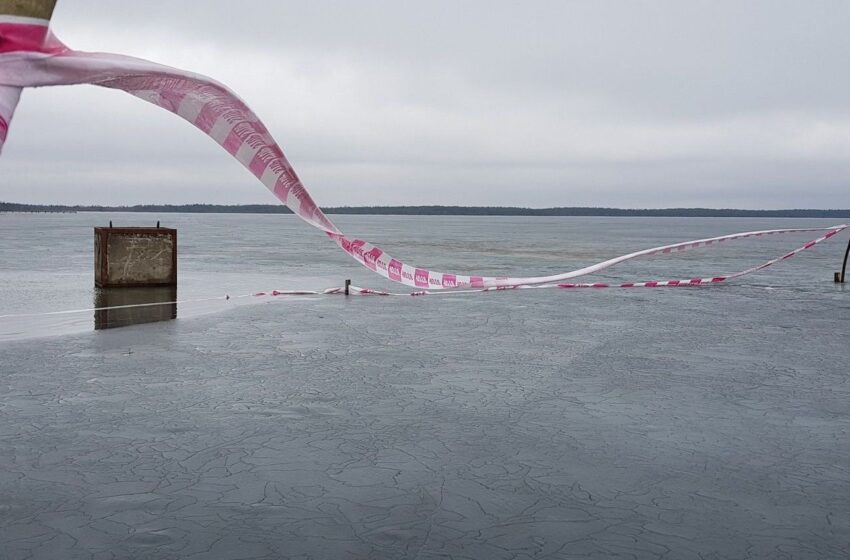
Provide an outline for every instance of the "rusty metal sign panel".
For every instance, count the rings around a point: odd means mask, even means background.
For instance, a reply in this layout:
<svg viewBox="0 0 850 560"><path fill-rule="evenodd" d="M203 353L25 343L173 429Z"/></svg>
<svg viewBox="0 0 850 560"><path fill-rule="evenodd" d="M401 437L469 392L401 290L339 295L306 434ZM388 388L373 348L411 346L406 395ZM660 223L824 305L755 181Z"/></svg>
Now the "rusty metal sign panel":
<svg viewBox="0 0 850 560"><path fill-rule="evenodd" d="M94 229L95 252L95 286L100 287L131 287L177 285L177 229L132 227L122 228L98 227Z"/></svg>

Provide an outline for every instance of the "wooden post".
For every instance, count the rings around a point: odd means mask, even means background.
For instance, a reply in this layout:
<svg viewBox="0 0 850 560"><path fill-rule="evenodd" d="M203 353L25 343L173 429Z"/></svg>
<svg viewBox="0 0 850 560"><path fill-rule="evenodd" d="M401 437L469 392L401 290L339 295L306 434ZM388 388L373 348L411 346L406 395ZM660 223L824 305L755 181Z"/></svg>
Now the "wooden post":
<svg viewBox="0 0 850 560"><path fill-rule="evenodd" d="M50 20L53 14L57 0L0 0L0 15L10 15Z"/></svg>

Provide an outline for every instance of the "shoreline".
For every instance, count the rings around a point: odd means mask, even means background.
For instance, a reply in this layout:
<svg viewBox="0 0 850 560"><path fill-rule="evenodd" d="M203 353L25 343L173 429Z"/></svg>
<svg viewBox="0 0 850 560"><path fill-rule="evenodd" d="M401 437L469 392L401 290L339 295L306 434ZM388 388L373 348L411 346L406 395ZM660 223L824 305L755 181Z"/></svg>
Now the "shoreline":
<svg viewBox="0 0 850 560"><path fill-rule="evenodd" d="M561 207L537 208L486 206L446 206L423 205L419 206L386 206L328 207L322 209L326 214L347 215L443 216L518 216L541 217L662 217L695 218L700 217L723 218L826 218L845 219L850 218L850 209L740 209L718 208L645 208L639 209L596 207ZM46 205L0 202L0 213L106 213L110 212L133 213L249 214L292 214L288 207L278 204L221 205L203 204L110 206L88 205Z"/></svg>

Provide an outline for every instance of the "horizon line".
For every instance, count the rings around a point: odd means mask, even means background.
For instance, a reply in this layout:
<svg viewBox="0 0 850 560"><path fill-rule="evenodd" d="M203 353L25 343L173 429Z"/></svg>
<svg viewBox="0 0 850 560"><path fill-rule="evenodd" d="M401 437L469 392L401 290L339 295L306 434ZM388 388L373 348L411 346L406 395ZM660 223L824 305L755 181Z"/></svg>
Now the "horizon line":
<svg viewBox="0 0 850 560"><path fill-rule="evenodd" d="M832 208L827 209L807 208L763 209L694 207L637 208L622 208L599 206L557 206L537 208L516 206L488 206L432 205L375 205L322 207L323 211L330 214L436 215L555 216L616 216L687 217L850 217L850 209ZM0 212L19 212L26 213L49 212L111 212L224 213L243 213L288 214L292 211L283 204L221 204L199 203L173 204L136 204L132 205L48 204L15 203L0 201Z"/></svg>

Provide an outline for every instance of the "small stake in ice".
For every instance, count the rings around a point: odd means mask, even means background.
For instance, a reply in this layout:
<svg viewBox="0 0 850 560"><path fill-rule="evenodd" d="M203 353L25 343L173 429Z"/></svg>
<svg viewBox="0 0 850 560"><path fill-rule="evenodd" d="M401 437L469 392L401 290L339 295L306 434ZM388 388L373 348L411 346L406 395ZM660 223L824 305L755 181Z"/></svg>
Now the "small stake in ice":
<svg viewBox="0 0 850 560"><path fill-rule="evenodd" d="M845 276L848 259L848 256L850 256L850 240L848 240L848 245L845 254L841 271L834 273L834 281L837 283L845 283Z"/></svg>

